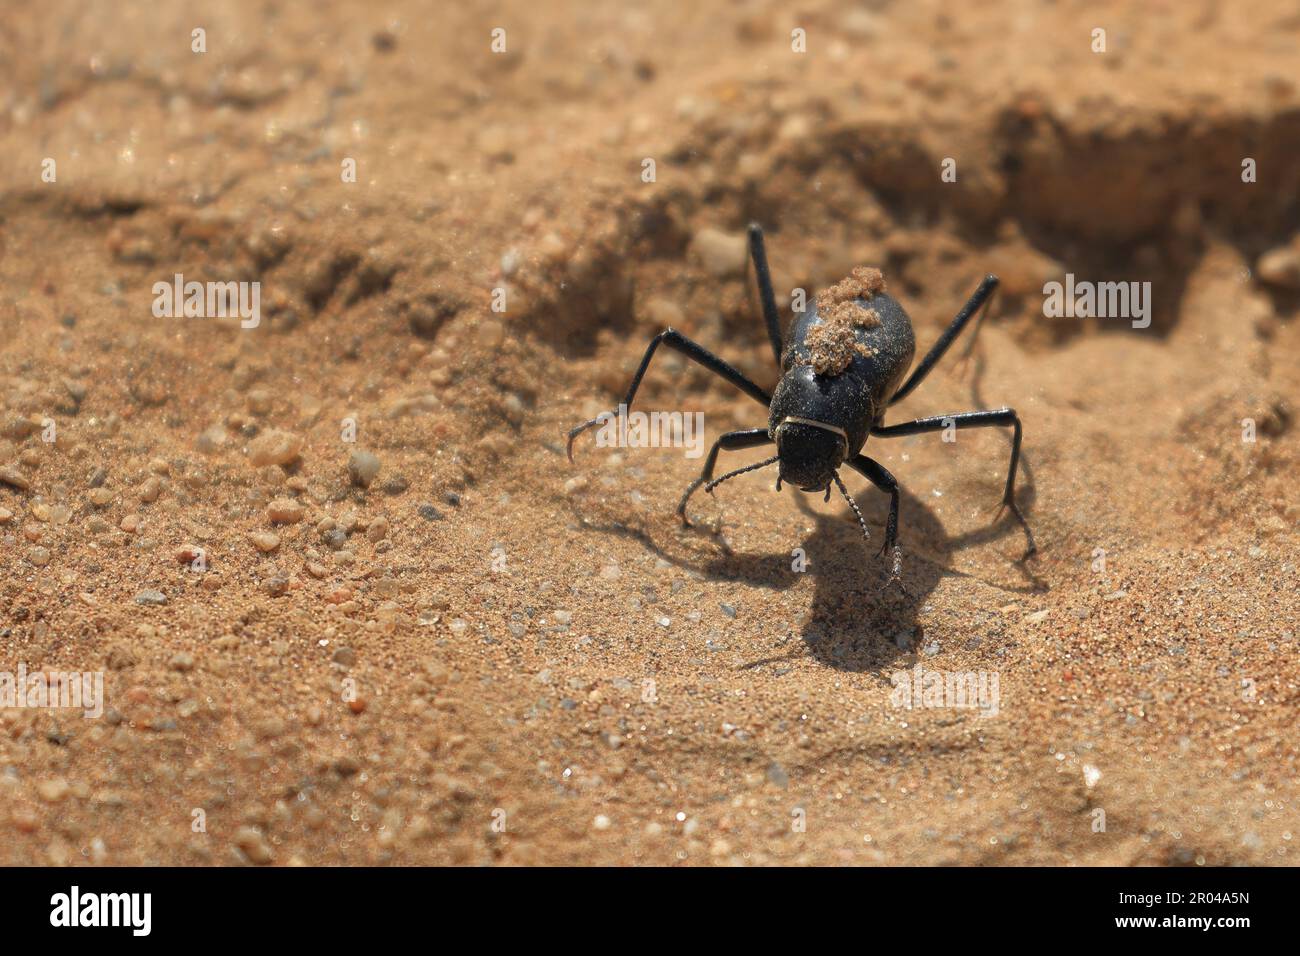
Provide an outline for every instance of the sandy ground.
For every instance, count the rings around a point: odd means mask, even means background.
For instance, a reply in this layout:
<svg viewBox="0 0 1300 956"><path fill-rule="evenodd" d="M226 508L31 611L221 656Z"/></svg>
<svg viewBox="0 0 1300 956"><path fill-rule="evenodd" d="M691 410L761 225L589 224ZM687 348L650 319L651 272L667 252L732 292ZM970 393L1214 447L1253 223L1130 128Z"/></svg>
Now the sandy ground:
<svg viewBox="0 0 1300 956"><path fill-rule="evenodd" d="M7 12L0 43L0 671L103 671L106 712L0 709L0 862L51 864L791 864L1295 864L1297 847L1297 386L1300 382L1300 91L1294 67L1300 20L1289 2L1128 4L722 3L262 4L55 3ZM1025 565L1017 527L995 516L1009 445L997 429L868 442L867 450L902 481L903 587L890 585L843 503L773 489L771 471L742 476L691 503L697 528L681 529L673 508L701 464L678 449L598 449L588 435L567 464L563 431L617 401L650 336L672 323L770 387L777 379L736 238L751 218L765 224L781 308L867 264L881 268L927 348L986 271L1004 282L970 362L947 361L889 420L1010 404L1025 421L1022 502L1041 552ZM646 376L641 408L704 412L707 434L766 424L765 409L668 353ZM1067 273L1091 281L1151 281L1152 323L1044 317L1042 285ZM154 282L260 281L262 322L153 316ZM893 676L917 668L998 678L998 711L898 707ZM856 475L848 482L879 542L886 500ZM723 454L729 468L764 457L758 451Z"/></svg>

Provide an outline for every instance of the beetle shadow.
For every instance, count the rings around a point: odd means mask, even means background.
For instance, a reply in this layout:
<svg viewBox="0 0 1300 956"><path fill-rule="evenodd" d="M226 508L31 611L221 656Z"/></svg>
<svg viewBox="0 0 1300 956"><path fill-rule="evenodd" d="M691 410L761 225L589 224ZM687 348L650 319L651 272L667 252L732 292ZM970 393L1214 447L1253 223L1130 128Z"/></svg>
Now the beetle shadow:
<svg viewBox="0 0 1300 956"><path fill-rule="evenodd" d="M999 581L986 579L953 566L958 552L1019 533L1018 525L1006 518L977 531L949 536L934 513L917 496L901 489L900 540L903 550L902 574L898 581L889 580L887 559L878 554L888 510L887 499L869 487L854 495L871 530L872 542L864 542L852 515L813 511L806 499L798 505L817 525L802 545L815 587L809 608L802 617L799 633L803 646L784 654L759 658L744 665L745 669L774 665L808 655L837 670L883 674L891 662L914 651L926 642L920 614L931 594L945 577L967 577L1015 594L1045 591L1045 586L1024 563L1011 563L1012 579ZM788 578L797 578L786 555L774 557Z"/></svg>
<svg viewBox="0 0 1300 956"><path fill-rule="evenodd" d="M979 530L948 537L938 519L920 498L901 488L900 541L904 550L901 579L889 581L887 559L878 555L889 499L868 486L854 494L872 533L866 542L843 501L835 511L813 509L811 496L795 490L800 510L816 524L812 534L791 539L790 550L774 554L744 552L727 546L717 534L702 527L682 531L671 545L660 540L645 527L614 520L595 522L579 514L583 528L633 539L662 560L712 581L736 582L773 591L788 590L810 577L815 585L809 609L800 615L796 633L801 642L777 654L763 656L741 665L743 670L778 665L811 656L826 665L844 671L881 673L889 663L924 644L924 631L918 616L928 597L944 577L972 577L1013 594L1036 593L1047 589L1026 564L1012 563L1017 580L991 581L952 566L956 553L1021 532L1009 516ZM796 571L795 549L802 549L806 570Z"/></svg>

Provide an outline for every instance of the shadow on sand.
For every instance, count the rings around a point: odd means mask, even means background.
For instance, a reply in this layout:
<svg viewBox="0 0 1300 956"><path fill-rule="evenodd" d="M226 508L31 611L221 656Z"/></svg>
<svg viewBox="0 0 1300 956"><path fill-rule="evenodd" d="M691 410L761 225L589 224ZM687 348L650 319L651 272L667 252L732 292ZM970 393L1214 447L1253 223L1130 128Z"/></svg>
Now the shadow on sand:
<svg viewBox="0 0 1300 956"><path fill-rule="evenodd" d="M816 523L813 533L800 541L792 537L789 550L771 555L731 551L716 533L701 527L680 531L671 537L615 520L597 522L575 509L581 524L590 531L632 538L664 560L714 581L736 582L773 591L787 590L810 575L816 586L808 613L802 616L799 635L804 646L744 664L746 669L812 656L830 667L853 672L883 672L888 664L925 641L917 615L944 576L972 576L953 567L953 556L964 549L985 546L1002 539L1017 540L1022 531L1008 515L982 529L951 537L921 500L903 489L900 522L900 543L904 551L902 580L890 583L885 559L877 555L887 512L887 499L866 487L853 491L871 530L872 542L865 542L843 502L834 512L813 510L813 496L792 490L805 514ZM1032 563L1007 562L1004 580L983 580L990 585L1017 594L1045 592L1047 586L1034 574ZM1031 481L1027 481L1017 499L1031 519L1034 497ZM802 547L806 555L807 571L794 572L791 550Z"/></svg>

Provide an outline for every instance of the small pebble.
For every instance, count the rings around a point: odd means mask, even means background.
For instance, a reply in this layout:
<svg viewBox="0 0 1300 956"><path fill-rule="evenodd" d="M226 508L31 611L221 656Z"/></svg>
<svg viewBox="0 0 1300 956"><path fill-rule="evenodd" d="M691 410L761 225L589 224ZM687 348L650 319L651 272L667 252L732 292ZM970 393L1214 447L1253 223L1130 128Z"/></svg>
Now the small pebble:
<svg viewBox="0 0 1300 956"><path fill-rule="evenodd" d="M675 303L669 300L661 298L653 298L645 304L645 314L648 320L653 324L660 327L680 327L686 322L685 316L681 308Z"/></svg>
<svg viewBox="0 0 1300 956"><path fill-rule="evenodd" d="M1291 246L1279 247L1264 253L1257 262L1256 274L1261 282L1278 287L1290 289L1300 289L1300 242Z"/></svg>
<svg viewBox="0 0 1300 956"><path fill-rule="evenodd" d="M261 835L255 828L246 826L241 828L236 832L234 841L236 845L250 861L256 864L263 865L270 863L273 858L273 852Z"/></svg>
<svg viewBox="0 0 1300 956"><path fill-rule="evenodd" d="M280 540L279 536L271 532L255 532L250 535L250 539L259 552L265 553L269 553L279 548Z"/></svg>
<svg viewBox="0 0 1300 956"><path fill-rule="evenodd" d="M303 439L297 434L271 429L260 434L249 444L248 451L249 460L256 467L271 465L288 465L299 457L303 444Z"/></svg>
<svg viewBox="0 0 1300 956"><path fill-rule="evenodd" d="M42 503L38 503L32 507L32 515L41 521L59 525L67 523L71 516L71 511L66 506L60 505L48 506Z"/></svg>
<svg viewBox="0 0 1300 956"><path fill-rule="evenodd" d="M747 260L748 250L747 240L745 234L729 234L713 228L704 228L697 232L691 242L689 251L709 273L716 277L738 276L744 272Z"/></svg>
<svg viewBox="0 0 1300 956"><path fill-rule="evenodd" d="M160 495L162 486L160 480L155 476L151 476L140 486L139 493L139 499L144 503L152 503L156 501Z"/></svg>
<svg viewBox="0 0 1300 956"><path fill-rule="evenodd" d="M267 414L272 410L273 398L270 392L265 389L254 389L248 393L247 403L250 413L261 416Z"/></svg>
<svg viewBox="0 0 1300 956"><path fill-rule="evenodd" d="M30 482L21 474L16 469L9 467L0 468L0 483L9 485L20 490L30 490L31 486Z"/></svg>
<svg viewBox="0 0 1300 956"><path fill-rule="evenodd" d="M167 604L167 596L162 592L155 589L147 589L139 592L134 599L136 604L151 606L159 606Z"/></svg>
<svg viewBox="0 0 1300 956"><path fill-rule="evenodd" d="M283 498L276 498L267 506L267 514L270 521L277 524L291 524L299 522L303 519L305 512L303 506L293 499Z"/></svg>
<svg viewBox="0 0 1300 956"><path fill-rule="evenodd" d="M202 454L212 454L220 450L226 442L226 429L220 424L214 424L200 434L196 441L196 447Z"/></svg>
<svg viewBox="0 0 1300 956"><path fill-rule="evenodd" d="M353 485L364 488L368 488L380 470L381 466L380 460L371 452L363 450L353 451L349 459L348 468L349 477Z"/></svg>
<svg viewBox="0 0 1300 956"><path fill-rule="evenodd" d="M70 786L65 778L58 777L40 782L37 786L37 791L42 800L51 803L58 803L65 799L70 791Z"/></svg>

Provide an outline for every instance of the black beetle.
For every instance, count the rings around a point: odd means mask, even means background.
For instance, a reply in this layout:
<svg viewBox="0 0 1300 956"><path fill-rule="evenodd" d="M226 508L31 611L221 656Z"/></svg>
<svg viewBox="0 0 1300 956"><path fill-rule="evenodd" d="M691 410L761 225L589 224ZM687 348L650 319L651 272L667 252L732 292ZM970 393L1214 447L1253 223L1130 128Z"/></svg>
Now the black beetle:
<svg viewBox="0 0 1300 956"><path fill-rule="evenodd" d="M896 543L900 495L897 480L880 464L860 452L869 436L892 437L951 429L1009 425L1013 430L1011 457L1002 501L1023 528L1028 546L1022 561L1037 551L1032 534L1013 497L1022 436L1021 422L1012 408L935 416L893 425L883 425L884 412L918 386L997 287L997 276L988 275L906 381L916 346L911 321L899 303L884 291L884 282L877 270L856 269L853 277L822 293L793 323L787 346L782 338L761 227L750 224L749 239L767 331L782 377L771 395L731 365L671 327L651 340L622 403L628 410L658 345L665 344L737 386L770 409L768 427L733 431L721 435L713 445L700 476L685 490L677 511L687 525L687 499L703 483L710 492L723 481L752 470L778 463L777 491L785 480L808 492L824 492L828 501L833 481L852 508L865 535L869 536L865 521L837 473L842 464L854 469L892 497L882 552L891 551L893 577L899 574L902 558ZM718 452L773 444L777 445L777 455L713 479ZM574 427L568 434L569 460L576 436L606 419L602 416Z"/></svg>

